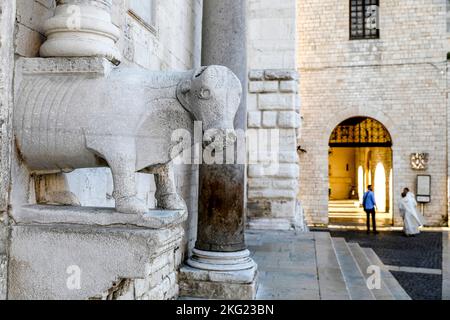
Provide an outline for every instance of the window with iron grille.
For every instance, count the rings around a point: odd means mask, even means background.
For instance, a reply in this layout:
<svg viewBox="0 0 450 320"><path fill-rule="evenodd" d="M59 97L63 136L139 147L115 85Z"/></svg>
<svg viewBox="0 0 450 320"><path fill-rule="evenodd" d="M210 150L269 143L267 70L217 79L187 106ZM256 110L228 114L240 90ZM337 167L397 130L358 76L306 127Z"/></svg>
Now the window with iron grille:
<svg viewBox="0 0 450 320"><path fill-rule="evenodd" d="M379 39L379 0L350 0L350 40L363 39Z"/></svg>

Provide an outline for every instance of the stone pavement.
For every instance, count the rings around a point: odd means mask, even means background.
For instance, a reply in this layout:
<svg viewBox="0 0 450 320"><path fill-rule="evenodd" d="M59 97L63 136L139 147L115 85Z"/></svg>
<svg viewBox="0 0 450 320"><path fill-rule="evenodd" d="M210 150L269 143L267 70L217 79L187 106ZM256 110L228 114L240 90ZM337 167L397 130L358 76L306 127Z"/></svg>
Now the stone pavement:
<svg viewBox="0 0 450 320"><path fill-rule="evenodd" d="M247 241L254 260L258 263L259 273L259 287L257 299L262 300L319 300L320 298L315 252L314 233L277 232L271 231L247 231Z"/></svg>
<svg viewBox="0 0 450 320"><path fill-rule="evenodd" d="M361 300L431 300L450 299L450 254L448 254L449 234L440 232L425 232L414 238L403 237L401 232L384 232L376 236L354 231L324 232L298 233L291 231L253 231L247 231L247 242L253 258L258 263L259 273L259 287L256 299L265 300L345 300L350 299ZM368 290L365 280L369 277L365 272L370 265L379 265L383 271L383 288L379 290Z"/></svg>

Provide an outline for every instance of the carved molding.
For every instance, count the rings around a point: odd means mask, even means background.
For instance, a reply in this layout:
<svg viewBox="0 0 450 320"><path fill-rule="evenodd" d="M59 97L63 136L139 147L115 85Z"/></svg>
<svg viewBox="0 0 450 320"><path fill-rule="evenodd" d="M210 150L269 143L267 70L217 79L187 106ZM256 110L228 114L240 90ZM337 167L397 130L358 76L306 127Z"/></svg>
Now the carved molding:
<svg viewBox="0 0 450 320"><path fill-rule="evenodd" d="M54 16L45 22L44 28L47 40L41 47L40 51L41 57L104 57L116 65L120 64L121 56L116 44L120 36L120 30L111 22L111 0L58 0Z"/></svg>
<svg viewBox="0 0 450 320"><path fill-rule="evenodd" d="M106 59L93 57L94 58L75 58L71 59L65 58L50 58L46 59L38 58L25 58L20 60L20 68L22 74L50 74L81 73L89 73L101 75L107 75L111 69L111 64Z"/></svg>

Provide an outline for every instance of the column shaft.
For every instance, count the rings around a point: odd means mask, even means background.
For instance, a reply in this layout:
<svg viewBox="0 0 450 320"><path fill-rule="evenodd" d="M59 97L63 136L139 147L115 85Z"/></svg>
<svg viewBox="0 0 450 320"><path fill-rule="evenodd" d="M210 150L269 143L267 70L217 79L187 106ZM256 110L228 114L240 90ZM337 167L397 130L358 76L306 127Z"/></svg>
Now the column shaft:
<svg viewBox="0 0 450 320"><path fill-rule="evenodd" d="M244 234L245 225L246 167L242 164L234 165L202 165L200 169L200 184L199 207L198 237L196 245L197 249L208 251L229 252L241 251L246 249ZM225 1L221 0L204 0L203 12L202 65L222 65L228 67L238 76L243 86L243 94L241 104L235 119L235 129L246 130L246 122L247 63L246 48L246 1L242 0ZM237 151L245 154L245 147Z"/></svg>

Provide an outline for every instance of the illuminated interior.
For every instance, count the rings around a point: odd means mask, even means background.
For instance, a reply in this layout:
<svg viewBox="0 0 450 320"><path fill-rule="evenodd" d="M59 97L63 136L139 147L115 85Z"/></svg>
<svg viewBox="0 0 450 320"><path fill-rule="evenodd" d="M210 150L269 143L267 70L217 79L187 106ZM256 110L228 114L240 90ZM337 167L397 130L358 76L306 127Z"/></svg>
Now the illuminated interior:
<svg viewBox="0 0 450 320"><path fill-rule="evenodd" d="M329 209L330 225L335 221L346 221L350 224L361 223L365 221L365 214L362 208L363 195L369 185L373 185L378 208L379 215L386 224L392 224L392 206L393 202L392 183L393 176L392 165L392 147L391 136L385 127L379 122L370 118L357 117L346 120L335 128L331 136L329 146Z"/></svg>

